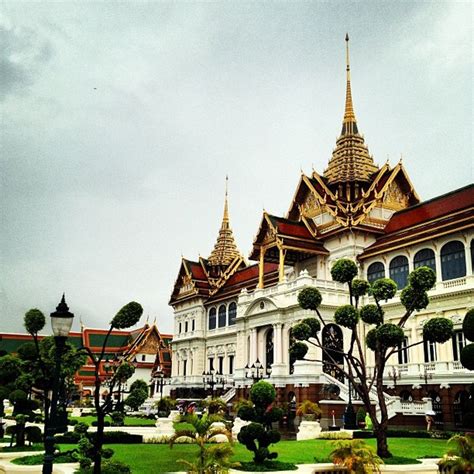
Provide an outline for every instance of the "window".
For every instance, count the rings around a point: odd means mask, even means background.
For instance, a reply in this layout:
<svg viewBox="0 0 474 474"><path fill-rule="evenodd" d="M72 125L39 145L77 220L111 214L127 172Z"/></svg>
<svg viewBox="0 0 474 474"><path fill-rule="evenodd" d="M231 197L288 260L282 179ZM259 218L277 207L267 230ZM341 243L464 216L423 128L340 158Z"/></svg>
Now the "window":
<svg viewBox="0 0 474 474"><path fill-rule="evenodd" d="M403 256L398 256L393 259L390 263L389 270L390 278L397 283L398 289L402 289L407 285L408 275L408 261L407 257Z"/></svg>
<svg viewBox="0 0 474 474"><path fill-rule="evenodd" d="M431 268L436 274L436 270L435 255L433 249L422 249L415 254L414 259L414 269L424 266Z"/></svg>
<svg viewBox="0 0 474 474"><path fill-rule="evenodd" d="M228 372L229 374L233 374L234 372L234 355L229 355L228 358Z"/></svg>
<svg viewBox="0 0 474 474"><path fill-rule="evenodd" d="M212 357L208 359L209 367L209 371L215 370L214 369L214 357L213 359Z"/></svg>
<svg viewBox="0 0 474 474"><path fill-rule="evenodd" d="M226 323L226 307L225 305L221 305L219 308L218 323L218 328L225 327Z"/></svg>
<svg viewBox="0 0 474 474"><path fill-rule="evenodd" d="M383 263L379 262L375 262L370 265L369 266L367 272L367 279L369 283L372 283L378 279L386 277L385 276L385 269Z"/></svg>
<svg viewBox="0 0 474 474"><path fill-rule="evenodd" d="M235 302L231 302L228 309L228 325L235 325L236 323L237 306Z"/></svg>
<svg viewBox="0 0 474 474"><path fill-rule="evenodd" d="M186 374L187 366L187 360L183 360L183 376L184 376L188 375Z"/></svg>
<svg viewBox="0 0 474 474"><path fill-rule="evenodd" d="M189 332L188 331L188 321L186 321L185 324L185 333Z"/></svg>
<svg viewBox="0 0 474 474"><path fill-rule="evenodd" d="M407 364L409 360L408 357L408 348L407 350L408 342L408 337L404 337L403 341L402 342L398 347L399 352L398 353L398 363L401 364Z"/></svg>
<svg viewBox="0 0 474 474"><path fill-rule="evenodd" d="M453 360L455 361L459 361L460 359L460 353L462 349L466 344L465 336L464 335L462 331L455 331L453 334L452 340L453 346Z"/></svg>
<svg viewBox="0 0 474 474"><path fill-rule="evenodd" d="M141 358L141 359L143 363L146 359L146 355L142 355Z"/></svg>
<svg viewBox="0 0 474 474"><path fill-rule="evenodd" d="M209 311L208 329L211 330L215 329L216 327L216 310L215 308L211 308Z"/></svg>
<svg viewBox="0 0 474 474"><path fill-rule="evenodd" d="M437 359L437 349L436 344L435 342L431 342L424 339L423 343L424 351L424 359L426 363L431 362L435 362Z"/></svg>
<svg viewBox="0 0 474 474"><path fill-rule="evenodd" d="M458 241L453 241L444 245L441 250L442 280L447 280L462 277L466 275L465 249L463 244Z"/></svg>
<svg viewBox="0 0 474 474"><path fill-rule="evenodd" d="M194 331L195 329L195 321L193 318L192 323L192 329L190 330Z"/></svg>
<svg viewBox="0 0 474 474"><path fill-rule="evenodd" d="M182 324L180 321L179 326L179 335L182 331Z"/></svg>
<svg viewBox="0 0 474 474"><path fill-rule="evenodd" d="M223 366L224 358L223 356L219 356L218 359L218 373L222 375L223 373Z"/></svg>

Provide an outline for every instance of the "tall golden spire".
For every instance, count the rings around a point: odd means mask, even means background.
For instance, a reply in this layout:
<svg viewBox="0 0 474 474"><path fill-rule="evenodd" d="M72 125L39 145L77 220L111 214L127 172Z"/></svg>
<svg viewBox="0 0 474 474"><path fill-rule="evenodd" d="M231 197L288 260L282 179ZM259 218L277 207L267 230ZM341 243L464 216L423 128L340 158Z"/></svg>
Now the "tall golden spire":
<svg viewBox="0 0 474 474"><path fill-rule="evenodd" d="M349 37L347 33L345 38L346 42L346 97L344 117L343 124L353 123L356 127L356 119L353 106L351 90L350 73L349 47ZM345 133L344 127L342 133ZM357 133L357 127L354 132Z"/></svg>
<svg viewBox="0 0 474 474"><path fill-rule="evenodd" d="M229 266L235 258L241 255L237 248L230 225L228 206L228 178L226 175L226 185L223 217L218 237L216 243L212 252L208 259L209 266Z"/></svg>
<svg viewBox="0 0 474 474"><path fill-rule="evenodd" d="M349 50L349 37L346 33L346 95L344 116L341 134L337 140L335 148L324 175L327 179L329 184L340 184L354 182L369 182L372 174L379 168L375 165L362 136L359 134L352 99L350 71Z"/></svg>

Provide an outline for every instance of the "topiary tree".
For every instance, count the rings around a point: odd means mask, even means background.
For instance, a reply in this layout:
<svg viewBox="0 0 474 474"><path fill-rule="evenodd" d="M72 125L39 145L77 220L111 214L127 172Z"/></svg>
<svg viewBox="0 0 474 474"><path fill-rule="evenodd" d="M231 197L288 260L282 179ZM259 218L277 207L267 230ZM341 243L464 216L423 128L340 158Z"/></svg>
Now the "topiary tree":
<svg viewBox="0 0 474 474"><path fill-rule="evenodd" d="M474 370L474 307L467 312L463 321L463 330L465 337L468 341L472 341L471 343L466 345L461 351L460 356L460 360L462 365L469 370Z"/></svg>
<svg viewBox="0 0 474 474"><path fill-rule="evenodd" d="M341 259L336 261L331 270L332 279L348 285L349 303L336 309L334 316L335 322L349 330L351 336L348 348L336 354L343 358L344 364L342 369L340 362L334 359L334 348L329 348L322 344L319 328L327 326L331 322L324 319L319 310L322 298L318 288L309 287L302 290L297 297L301 308L312 310L316 313L316 317L303 320L292 328L292 334L296 341L290 349L290 354L296 354L299 359L305 358L309 343L321 349L326 364L331 365L352 383L352 387L357 392L372 420L377 440L377 453L380 457L387 458L391 456L387 442L388 412L385 399L383 379L384 370L390 357L407 348L399 349L404 337L404 326L414 312L426 308L429 303L427 292L435 284L436 275L429 267L419 267L409 274L408 285L400 292L400 300L405 310L396 323L385 322L381 302L391 300L397 292L397 285L392 279L382 278L370 284L363 280L357 279L357 265L350 259ZM445 318L432 318L424 324L423 335L425 340L443 343L451 339L453 328L452 322ZM368 372L364 345L373 352L374 368L372 373ZM366 293L372 297L373 303L359 307L360 300ZM372 401L374 387L381 415L376 417L376 408ZM363 324L369 327L364 340L361 331ZM407 347L424 343L421 341Z"/></svg>
<svg viewBox="0 0 474 474"><path fill-rule="evenodd" d="M279 442L281 437L278 431L272 429L272 423L280 420L283 415L283 411L279 408L273 407L272 405L276 397L276 392L274 386L264 381L260 381L252 385L250 392L250 399L254 406L245 405L241 406L238 411L238 415L241 419L252 422L243 427L238 435L238 441L246 446L246 448L254 453L253 461L257 464L263 464L266 459L274 459L279 455L275 452L271 453L268 449L270 445Z"/></svg>
<svg viewBox="0 0 474 474"><path fill-rule="evenodd" d="M93 439L93 470L94 474L100 474L103 454L105 417L114 410L114 397L118 392L118 388L129 379L134 374L135 368L127 360L122 360L112 373L107 373L105 378L102 369L108 341L111 333L115 329L126 329L136 324L139 320L143 312L142 306L136 302L130 302L120 309L110 323L109 329L104 339L101 350L99 354L94 353L87 347L83 345L82 350L86 352L94 369L94 405L97 415L97 430L96 435ZM105 383L107 387L107 391L103 395L101 386Z"/></svg>

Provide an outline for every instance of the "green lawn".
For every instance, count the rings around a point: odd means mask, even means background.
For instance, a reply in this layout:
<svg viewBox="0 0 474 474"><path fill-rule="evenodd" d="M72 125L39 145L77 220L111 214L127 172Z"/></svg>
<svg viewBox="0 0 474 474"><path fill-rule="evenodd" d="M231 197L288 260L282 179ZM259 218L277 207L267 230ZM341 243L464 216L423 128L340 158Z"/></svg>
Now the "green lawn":
<svg viewBox="0 0 474 474"><path fill-rule="evenodd" d="M115 452L115 458L131 465L133 474L148 474L152 472L172 472L184 469L177 461L181 459L189 460L197 454L197 447L193 445L175 445L171 450L168 445L158 444L150 444L132 445L109 445ZM309 440L307 441L282 441L273 447L273 450L279 453L278 460L284 462L290 462L298 464L321 462L329 462L329 454L333 448L329 440ZM405 463L414 462L416 458L435 457L441 457L446 449L446 440L403 438L389 438L389 447L396 458L393 460ZM235 443L235 450L234 461L251 461L252 457L251 453L242 445ZM73 445L61 445L61 451L73 448ZM375 439L369 439L365 442L374 447L376 443Z"/></svg>
<svg viewBox="0 0 474 474"><path fill-rule="evenodd" d="M154 426L157 420L144 418L135 417L125 417L124 422L126 426ZM93 421L97 421L95 416L85 416L81 417L69 417L73 420L77 420L80 422L84 422L90 426ZM105 419L111 423L111 419L108 415Z"/></svg>

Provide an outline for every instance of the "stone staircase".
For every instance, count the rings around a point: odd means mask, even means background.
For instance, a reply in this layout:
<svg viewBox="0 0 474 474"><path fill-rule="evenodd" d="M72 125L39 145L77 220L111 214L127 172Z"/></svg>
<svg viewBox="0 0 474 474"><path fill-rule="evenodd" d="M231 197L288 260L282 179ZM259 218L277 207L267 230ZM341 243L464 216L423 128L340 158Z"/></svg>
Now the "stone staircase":
<svg viewBox="0 0 474 474"><path fill-rule="evenodd" d="M426 412L432 410L432 402L430 398L423 398L422 401L414 401L410 402L406 401L401 401L400 397L390 395L384 392L388 415L389 420L399 414L424 416ZM322 376L326 383L336 385L340 390L339 396L347 403L349 400L349 390L348 386L328 374L324 373ZM376 411L377 419L380 419L380 410L378 406L378 396L375 387L372 387L370 393L370 397L377 407ZM356 399L353 395L352 400Z"/></svg>

